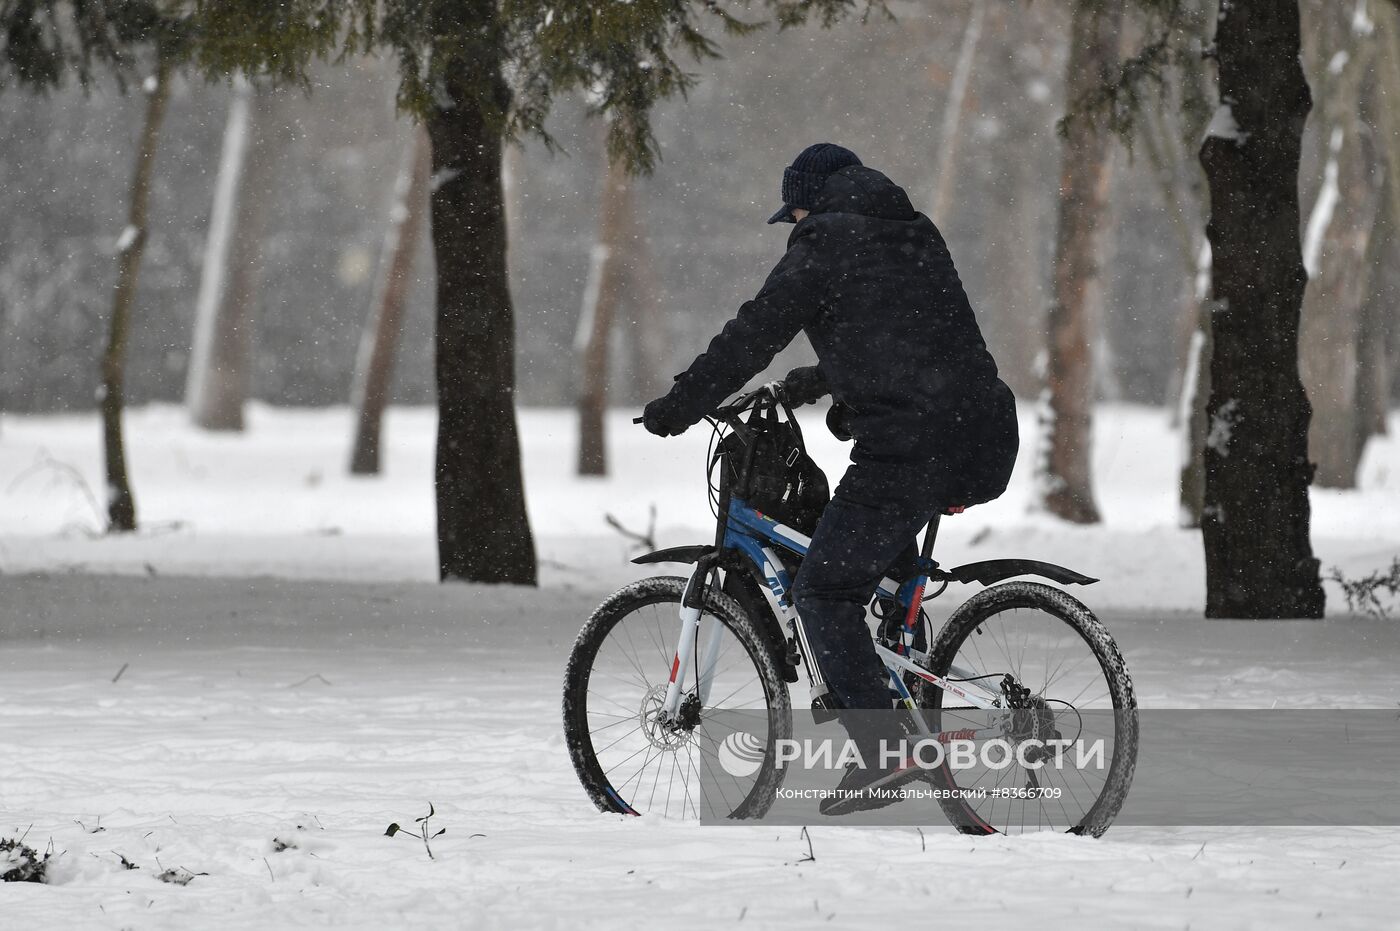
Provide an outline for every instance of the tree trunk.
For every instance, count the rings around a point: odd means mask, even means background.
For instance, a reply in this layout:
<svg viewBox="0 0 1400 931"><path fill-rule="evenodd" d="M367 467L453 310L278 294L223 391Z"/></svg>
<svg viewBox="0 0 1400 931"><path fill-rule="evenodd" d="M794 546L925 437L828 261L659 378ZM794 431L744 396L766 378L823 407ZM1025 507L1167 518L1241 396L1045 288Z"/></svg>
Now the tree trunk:
<svg viewBox="0 0 1400 931"><path fill-rule="evenodd" d="M119 267L107 344L101 361L101 384L98 392L102 422L109 533L135 531L137 524L135 504L126 465L122 424L124 397L125 357L129 334L131 309L135 299L141 263L147 236L148 203L153 165L169 94L169 73L167 60L162 55L158 58L154 74L145 84L146 107L130 191L128 222L120 238L118 249Z"/></svg>
<svg viewBox="0 0 1400 931"><path fill-rule="evenodd" d="M1373 136L1384 171L1383 195L1371 241L1371 292L1363 308L1359 343L1362 355L1358 369L1358 421L1355 441L1358 464L1370 436L1386 434L1395 354L1397 350L1397 315L1392 273L1384 264L1384 256L1392 255L1400 234L1400 11L1383 4L1371 11L1376 23L1376 83L1370 88L1369 109L1372 123L1379 129Z"/></svg>
<svg viewBox="0 0 1400 931"><path fill-rule="evenodd" d="M670 389L660 373L669 362L669 343L666 332L666 323L651 255L645 236L638 227L633 215L631 259L627 267L627 292L632 316L628 330L631 341L632 357L631 376L632 400L644 403Z"/></svg>
<svg viewBox="0 0 1400 931"><path fill-rule="evenodd" d="M1209 184L1211 215L1206 230L1212 246L1212 333L1210 427L1205 454L1206 485L1202 524L1207 577L1206 616L1249 618L1322 617L1325 598L1310 545L1308 488L1313 469L1307 458L1307 433L1311 410L1298 373L1298 327L1306 280L1299 231L1298 170L1303 129L1312 102L1299 60L1300 32L1297 0L1233 0L1222 8L1217 22L1216 45L1221 106L1200 151Z"/></svg>
<svg viewBox="0 0 1400 931"><path fill-rule="evenodd" d="M1203 301L1193 288L1192 306L1197 313L1198 323L1191 333L1187 362L1184 369L1178 419L1182 433L1182 463L1179 475L1179 526L1190 529L1200 528L1205 492L1204 452L1208 431L1207 405L1210 395L1210 371L1213 341L1209 316ZM1203 249L1201 274L1208 275L1208 249Z"/></svg>
<svg viewBox="0 0 1400 931"><path fill-rule="evenodd" d="M1010 196L998 212L1008 228L1007 242L1016 250L1009 256L1009 266L990 279L991 297L984 332L1000 344L995 352L1000 375L1018 397L1032 398L1043 389L1044 347L1041 290L1044 284L1045 263L1038 244L1043 242L1042 220L1045 198L1043 194L1044 180L1033 158L1016 158L1013 165L1002 168L999 178ZM1020 136L1028 145L1030 136Z"/></svg>
<svg viewBox="0 0 1400 931"><path fill-rule="evenodd" d="M1367 257L1369 287L1359 313L1357 337L1357 362L1354 394L1356 412L1354 417L1351 455L1358 472L1366 446L1372 436L1385 434L1391 373L1390 352L1393 335L1394 309L1381 264L1385 261L1386 250L1394 249L1393 226L1384 198L1378 208L1375 226L1371 232ZM1393 182L1388 178L1384 184L1388 186Z"/></svg>
<svg viewBox="0 0 1400 931"><path fill-rule="evenodd" d="M438 51L447 56L435 106L427 120L432 152L431 215L436 272L436 384L439 417L435 469L440 577L444 580L536 584L536 557L526 511L514 402L514 324L506 261L506 236L502 184L502 140L499 122L491 119L475 90L483 85L503 113L510 101L498 54L487 40L469 50ZM454 7L450 15L478 15L486 22L496 15L494 2L478 1L469 14Z"/></svg>
<svg viewBox="0 0 1400 931"><path fill-rule="evenodd" d="M1369 71L1372 42L1357 33L1352 8L1330 7L1315 17L1309 34L1318 35L1325 50L1337 53L1322 73L1319 90L1324 179L1308 221L1304 247L1304 264L1312 281L1304 299L1300 336L1300 373L1314 411L1309 434L1309 458L1316 463L1315 483L1321 487L1354 488L1359 460L1355 439L1358 416L1356 397L1361 308L1367 295L1369 242L1379 198L1364 137L1367 131L1360 115L1362 88Z"/></svg>
<svg viewBox="0 0 1400 931"><path fill-rule="evenodd" d="M416 127L396 185L395 198L385 239L380 279L375 290L376 297L359 346L352 397L356 429L350 465L351 474L378 474L380 470L380 440L383 415L389 396L397 348L407 301L412 284L412 269L427 206L431 164L430 144L425 128Z"/></svg>
<svg viewBox="0 0 1400 931"><path fill-rule="evenodd" d="M629 180L622 162L605 156L607 162L601 196L601 212L597 236L591 252L590 272L586 283L575 341L575 350L580 365L580 388L577 405L579 417L579 439L577 469L579 475L605 475L607 471L604 417L606 408L609 373L609 342L623 293L630 236L630 201Z"/></svg>
<svg viewBox="0 0 1400 931"><path fill-rule="evenodd" d="M1045 383L1041 409L1042 455L1038 467L1038 492L1041 506L1059 517L1078 523L1094 523L1100 519L1093 495L1091 469L1092 408L1094 384L1092 323L1101 294L1098 230L1103 221L1111 167L1111 138L1082 116L1070 121L1063 143L1057 231L1052 277L1052 302L1047 318L1048 336ZM1080 0L1073 15L1066 80L1066 98L1071 108L1108 79L1117 67L1123 12L1122 0Z"/></svg>
<svg viewBox="0 0 1400 931"><path fill-rule="evenodd" d="M957 152L957 146L963 134L959 130L967 95L967 91L981 33L985 0L972 0L945 104L939 139L939 151L936 165L938 172L930 215L940 224L946 220L953 186L954 174L953 168Z"/></svg>
<svg viewBox="0 0 1400 931"><path fill-rule="evenodd" d="M274 105L267 92L256 92L246 81L238 79L228 115L196 306L196 320L186 384L186 401L193 423L207 430L242 431L243 408L249 392L254 308L260 279L262 224L274 170L269 129Z"/></svg>

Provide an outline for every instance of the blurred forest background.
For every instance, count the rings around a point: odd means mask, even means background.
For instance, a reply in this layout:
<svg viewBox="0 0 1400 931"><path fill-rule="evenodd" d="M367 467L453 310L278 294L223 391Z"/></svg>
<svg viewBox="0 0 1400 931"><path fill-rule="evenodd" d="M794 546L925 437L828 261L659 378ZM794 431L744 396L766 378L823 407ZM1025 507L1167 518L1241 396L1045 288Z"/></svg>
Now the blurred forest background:
<svg viewBox="0 0 1400 931"><path fill-rule="evenodd" d="M836 29L769 30L725 43L726 59L690 67L701 79L689 98L662 103L654 123L663 159L654 175L627 182L624 325L613 327L609 403L638 404L654 396L757 287L783 250L788 227L763 224L777 204L781 170L804 145L826 139L849 147L901 184L943 230L1005 379L1024 401L1038 394L1056 215L1070 15L1066 4L941 0L891 5L897 17ZM257 207L251 396L276 405L341 405L349 400L359 344L382 277L396 181L411 156L413 128L395 109L396 65L362 57L345 66L321 65L311 96L295 89L254 92L248 117L263 169L247 172L240 198ZM0 410L20 412L92 409L144 100L101 81L90 90L0 94ZM1316 104L1307 128L1302 191L1305 223L1321 210L1355 255L1326 250L1347 286L1322 293L1315 268L1304 320L1304 378L1310 341L1336 341L1339 331L1316 299L1337 302L1383 363L1372 379L1383 397L1396 398L1394 306L1400 275L1386 162L1397 142L1385 109L1400 107L1400 89L1386 82L1396 51L1359 3L1304 0L1305 65ZM1095 316L1097 394L1152 405L1177 403L1196 311L1204 191L1190 132L1200 134L1178 78L1139 123L1131 148L1116 143L1102 242L1103 295ZM507 150L506 175L520 403L572 405L579 392L578 337L608 175L600 120L588 118L583 99L563 99L548 123L565 152L552 155L537 141ZM130 404L183 400L211 208L235 86L176 77L154 170L149 236L131 332L126 389ZM432 403L432 255L423 235L412 267L391 402ZM1336 159L1328 153L1345 113L1361 127ZM787 351L774 370L810 358L804 344ZM968 60L961 108L954 114L960 55ZM1151 39L1127 24L1125 55ZM1352 367L1315 366L1326 378L1356 378Z"/></svg>

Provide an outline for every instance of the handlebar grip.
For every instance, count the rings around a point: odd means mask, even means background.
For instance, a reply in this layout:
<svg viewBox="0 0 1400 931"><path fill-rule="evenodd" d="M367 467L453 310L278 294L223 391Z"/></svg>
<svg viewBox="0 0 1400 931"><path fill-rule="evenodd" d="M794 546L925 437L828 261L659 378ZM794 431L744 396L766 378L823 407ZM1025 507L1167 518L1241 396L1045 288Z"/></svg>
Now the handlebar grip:
<svg viewBox="0 0 1400 931"><path fill-rule="evenodd" d="M634 418L632 422L635 424L644 424L644 417L639 417Z"/></svg>

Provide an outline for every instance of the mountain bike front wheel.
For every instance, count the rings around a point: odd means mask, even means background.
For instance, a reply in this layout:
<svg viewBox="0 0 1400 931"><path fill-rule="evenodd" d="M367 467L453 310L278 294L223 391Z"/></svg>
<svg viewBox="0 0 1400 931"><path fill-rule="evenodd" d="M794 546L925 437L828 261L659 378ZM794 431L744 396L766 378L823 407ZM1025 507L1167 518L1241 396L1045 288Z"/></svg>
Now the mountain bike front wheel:
<svg viewBox="0 0 1400 931"><path fill-rule="evenodd" d="M997 751L956 768L948 762L933 772L936 787L952 791L938 798L946 816L963 833L982 834L1055 830L1099 836L1108 828L1122 805L1132 779L1137 757L1138 726L1133 685L1118 647L1104 625L1083 604L1061 590L1040 583L1010 582L980 591L950 616L929 653L929 670L956 683L969 682L1001 695L993 712L973 708L922 679L913 696L932 731L999 729Z"/></svg>
<svg viewBox="0 0 1400 931"><path fill-rule="evenodd" d="M676 717L660 715L673 671L681 627L679 614L687 579L659 576L632 583L608 598L587 621L576 640L566 671L563 700L564 732L574 767L591 800L603 811L687 819L701 816L752 818L761 816L772 803L783 772L776 764L775 741L792 736L790 699L770 646L735 601L712 587L704 603ZM735 715L712 721L725 712L740 712L743 732L731 728Z"/></svg>

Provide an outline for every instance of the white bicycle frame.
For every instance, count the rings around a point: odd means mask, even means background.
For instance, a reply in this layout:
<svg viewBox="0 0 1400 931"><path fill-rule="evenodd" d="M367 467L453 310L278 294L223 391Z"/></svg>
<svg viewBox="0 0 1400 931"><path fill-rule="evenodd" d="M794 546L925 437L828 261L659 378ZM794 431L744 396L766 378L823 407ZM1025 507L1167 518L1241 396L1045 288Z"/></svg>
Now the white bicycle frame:
<svg viewBox="0 0 1400 931"><path fill-rule="evenodd" d="M1000 707L1000 692L982 685L976 672L953 666L948 677L936 675L916 661L927 662L927 653L911 649L906 656L875 642L876 654L896 680L900 670L910 673L974 707L986 710ZM814 699L827 693L825 681L814 659L801 618L791 604L778 569L782 564L772 547L761 548L763 559L762 569L767 584L763 591L770 610L793 631L808 676L811 693ZM684 595L679 613L681 626L665 697L660 713L661 720L674 720L685 692L687 671L695 655L702 612L699 608L686 607ZM708 701L724 627L717 619L707 633L697 666L696 694L703 707ZM811 538L779 523L770 532L790 540L805 550ZM878 585L877 594L893 598L900 584L885 577ZM701 572L697 571L690 577L685 595L700 581ZM927 733L922 715L914 715L916 725ZM912 700L903 701L913 710Z"/></svg>

